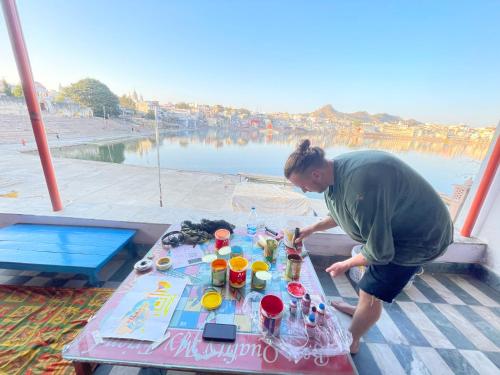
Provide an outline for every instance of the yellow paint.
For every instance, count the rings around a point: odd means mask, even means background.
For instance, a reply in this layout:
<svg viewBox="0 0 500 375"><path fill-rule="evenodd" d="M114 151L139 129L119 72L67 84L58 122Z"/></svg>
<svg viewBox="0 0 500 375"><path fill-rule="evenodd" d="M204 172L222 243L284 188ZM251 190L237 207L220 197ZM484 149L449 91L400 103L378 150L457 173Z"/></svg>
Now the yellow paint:
<svg viewBox="0 0 500 375"><path fill-rule="evenodd" d="M235 271L241 271L245 270L248 265L248 260L244 258L239 256L240 257L235 257L231 259L229 261L231 269Z"/></svg>
<svg viewBox="0 0 500 375"><path fill-rule="evenodd" d="M221 294L215 291L210 291L206 293L205 293L203 297L202 298L201 303L204 308L208 310L212 310L217 308L221 305L222 301L222 297Z"/></svg>

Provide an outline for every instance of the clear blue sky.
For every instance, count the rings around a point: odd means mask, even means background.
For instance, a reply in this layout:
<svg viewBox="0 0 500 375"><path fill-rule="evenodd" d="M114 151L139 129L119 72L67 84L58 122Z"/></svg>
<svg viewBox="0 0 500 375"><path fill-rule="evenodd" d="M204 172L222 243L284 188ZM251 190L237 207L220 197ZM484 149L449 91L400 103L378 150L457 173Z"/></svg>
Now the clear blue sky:
<svg viewBox="0 0 500 375"><path fill-rule="evenodd" d="M36 80L53 89L89 76L101 80L119 95L135 89L147 99L157 99L161 101L185 101L243 107L265 111L307 112L328 103L343 112L365 110L371 113L385 112L419 120L446 123L462 122L474 126L496 125L500 118L500 1L291 1L254 0L250 1L163 1L87 0L83 1L49 0L39 1L17 0ZM0 22L0 76L11 82L19 81L4 22Z"/></svg>

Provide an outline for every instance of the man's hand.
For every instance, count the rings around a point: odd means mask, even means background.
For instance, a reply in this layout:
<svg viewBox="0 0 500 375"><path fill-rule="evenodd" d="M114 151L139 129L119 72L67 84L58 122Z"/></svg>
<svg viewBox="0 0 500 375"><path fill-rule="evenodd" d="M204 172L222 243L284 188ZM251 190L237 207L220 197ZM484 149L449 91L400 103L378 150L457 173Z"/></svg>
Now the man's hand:
<svg viewBox="0 0 500 375"><path fill-rule="evenodd" d="M349 260L345 260L347 261L342 261L334 263L326 269L326 272L330 273L331 277L335 277L345 273L351 266Z"/></svg>
<svg viewBox="0 0 500 375"><path fill-rule="evenodd" d="M300 228L300 232L299 237L295 238L294 244L298 244L303 242L304 239L308 237L315 232L314 226L312 225L310 226L305 227L301 229Z"/></svg>

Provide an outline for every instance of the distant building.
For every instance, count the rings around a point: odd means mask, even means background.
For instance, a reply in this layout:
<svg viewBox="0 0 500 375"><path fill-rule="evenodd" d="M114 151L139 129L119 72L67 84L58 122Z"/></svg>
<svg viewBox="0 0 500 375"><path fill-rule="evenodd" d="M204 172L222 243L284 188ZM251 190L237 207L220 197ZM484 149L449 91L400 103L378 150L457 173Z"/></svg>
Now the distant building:
<svg viewBox="0 0 500 375"><path fill-rule="evenodd" d="M137 101L136 107L138 111L144 113L148 113L149 111L153 111L160 106L158 101L139 101L138 103Z"/></svg>

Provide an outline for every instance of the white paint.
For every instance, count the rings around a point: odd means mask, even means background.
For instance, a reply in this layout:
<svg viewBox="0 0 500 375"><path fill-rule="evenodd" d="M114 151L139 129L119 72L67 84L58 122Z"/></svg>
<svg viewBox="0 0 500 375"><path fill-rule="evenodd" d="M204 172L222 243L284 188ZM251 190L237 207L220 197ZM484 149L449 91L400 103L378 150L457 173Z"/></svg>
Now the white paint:
<svg viewBox="0 0 500 375"><path fill-rule="evenodd" d="M426 283L444 299L447 303L451 304L464 305L465 303L452 292L437 280L433 277L427 274L421 276Z"/></svg>
<svg viewBox="0 0 500 375"><path fill-rule="evenodd" d="M441 375L454 375L453 372L435 349L427 347L412 347L412 350L415 352L419 359L423 361L426 365L428 369L430 369L432 374Z"/></svg>
<svg viewBox="0 0 500 375"><path fill-rule="evenodd" d="M455 349L454 345L450 342L423 312L420 309L415 303L411 302L397 302L397 303L408 317L415 325L418 329L431 345L432 347L436 348Z"/></svg>
<svg viewBox="0 0 500 375"><path fill-rule="evenodd" d="M500 351L500 349L477 329L471 322L456 310L453 306L446 304L434 304L434 306L438 308L454 326L471 342L480 350L487 351Z"/></svg>
<svg viewBox="0 0 500 375"><path fill-rule="evenodd" d="M479 351L465 350L460 350L460 352L474 369L480 374L496 375L500 375L500 370L490 361L486 355Z"/></svg>
<svg viewBox="0 0 500 375"><path fill-rule="evenodd" d="M470 283L464 278L459 276L449 275L449 278L457 284L457 285L468 293L483 305L490 307L499 307L500 304L492 299L486 295L480 290Z"/></svg>
<svg viewBox="0 0 500 375"><path fill-rule="evenodd" d="M384 309L382 309L382 313L380 318L378 322L377 321L377 326L386 340L391 343L409 345L408 341L406 339L399 329Z"/></svg>
<svg viewBox="0 0 500 375"><path fill-rule="evenodd" d="M367 345L373 356L383 375L406 375L406 373L398 360L392 351L390 347L386 344L371 343Z"/></svg>

